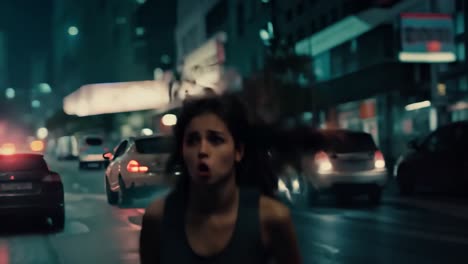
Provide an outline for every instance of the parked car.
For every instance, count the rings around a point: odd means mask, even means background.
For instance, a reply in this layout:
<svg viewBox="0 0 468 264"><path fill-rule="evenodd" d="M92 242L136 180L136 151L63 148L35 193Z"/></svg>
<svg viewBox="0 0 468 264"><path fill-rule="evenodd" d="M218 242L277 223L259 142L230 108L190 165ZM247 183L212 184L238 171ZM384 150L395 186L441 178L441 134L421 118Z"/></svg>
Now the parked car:
<svg viewBox="0 0 468 264"><path fill-rule="evenodd" d="M109 204L125 203L130 202L132 198L137 198L144 197L151 193L159 186L167 186L168 182L165 174L166 164L168 162L173 142L172 137L160 135L146 136L129 138L122 141L115 149L114 153L107 152L103 154L104 158L110 161L105 173L105 185L107 197Z"/></svg>
<svg viewBox="0 0 468 264"><path fill-rule="evenodd" d="M79 147L79 169L87 168L90 166L101 168L105 166L105 160L102 155L102 153L107 152L108 148L104 144L104 139L100 136L92 135L88 135L90 136L85 136L81 137L78 141Z"/></svg>
<svg viewBox="0 0 468 264"><path fill-rule="evenodd" d="M280 157L275 160L285 165L279 167L279 174L278 190L293 199L294 194L306 199L307 203L312 203L318 199L321 193L331 192L335 194L339 201L346 201L356 195L367 194L371 202L375 204L380 204L383 189L388 179L387 171L384 157L382 153L377 147L371 135L367 133L347 130L316 130L305 128L283 134L283 138L277 139L282 143L272 154Z"/></svg>
<svg viewBox="0 0 468 264"><path fill-rule="evenodd" d="M420 140L414 140L409 142L408 146L410 151L399 158L395 167L394 174L399 187L400 193L404 195L409 195L413 194L417 191L427 191L447 193L468 193L468 121L450 123L439 128Z"/></svg>
<svg viewBox="0 0 468 264"><path fill-rule="evenodd" d="M64 190L60 175L56 172L50 171L42 155L38 154L14 154L10 155L0 155L0 215L20 215L31 216L50 217L53 225L56 229L60 230L64 228L65 221L64 200Z"/></svg>

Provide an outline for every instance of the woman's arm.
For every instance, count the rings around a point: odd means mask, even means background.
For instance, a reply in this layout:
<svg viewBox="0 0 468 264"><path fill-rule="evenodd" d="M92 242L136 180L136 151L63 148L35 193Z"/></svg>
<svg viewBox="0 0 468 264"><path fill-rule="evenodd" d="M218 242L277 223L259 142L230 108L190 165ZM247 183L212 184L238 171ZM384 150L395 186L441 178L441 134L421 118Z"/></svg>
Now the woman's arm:
<svg viewBox="0 0 468 264"><path fill-rule="evenodd" d="M270 198L262 196L260 200L260 214L262 225L262 237L266 247L273 254L274 264L297 264L301 263L301 258L296 234L291 217L290 210L282 203Z"/></svg>
<svg viewBox="0 0 468 264"><path fill-rule="evenodd" d="M160 264L160 229L163 217L164 207L164 199L161 199L154 202L147 208L142 221L142 227L140 235L140 247L139 251L140 255L140 264Z"/></svg>

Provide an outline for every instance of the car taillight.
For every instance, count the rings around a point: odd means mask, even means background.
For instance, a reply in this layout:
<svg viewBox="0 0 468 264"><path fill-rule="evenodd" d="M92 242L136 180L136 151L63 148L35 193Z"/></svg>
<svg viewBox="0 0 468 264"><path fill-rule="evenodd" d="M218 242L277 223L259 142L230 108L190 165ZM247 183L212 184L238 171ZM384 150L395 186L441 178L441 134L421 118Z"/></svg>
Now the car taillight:
<svg viewBox="0 0 468 264"><path fill-rule="evenodd" d="M130 172L136 172L134 173L141 172L146 172L150 169L146 166L140 166L139 162L135 160L131 160L127 165L127 171Z"/></svg>
<svg viewBox="0 0 468 264"><path fill-rule="evenodd" d="M326 173L332 170L332 166L333 167L328 156L324 151L321 151L316 154L314 159L318 167L318 172L321 173Z"/></svg>
<svg viewBox="0 0 468 264"><path fill-rule="evenodd" d="M43 182L61 182L60 176L58 174L52 173L53 174L49 174L42 179Z"/></svg>
<svg viewBox="0 0 468 264"><path fill-rule="evenodd" d="M374 167L377 169L382 169L386 166L384 157L381 151L376 151L374 155Z"/></svg>

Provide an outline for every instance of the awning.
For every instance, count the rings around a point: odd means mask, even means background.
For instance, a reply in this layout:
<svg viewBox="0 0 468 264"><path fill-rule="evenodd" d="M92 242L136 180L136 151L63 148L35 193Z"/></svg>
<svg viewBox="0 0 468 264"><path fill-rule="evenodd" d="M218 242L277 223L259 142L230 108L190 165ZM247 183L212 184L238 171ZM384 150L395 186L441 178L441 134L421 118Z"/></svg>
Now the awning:
<svg viewBox="0 0 468 264"><path fill-rule="evenodd" d="M415 81L414 74L416 65L412 64L407 64L396 62L391 62L382 64L375 65L330 81L319 83L312 87L312 99L316 105L320 108L332 106L343 103L368 98L376 95L393 91L400 91L407 94L415 93L424 93L424 83ZM428 65L420 65L420 70L424 73L429 72Z"/></svg>

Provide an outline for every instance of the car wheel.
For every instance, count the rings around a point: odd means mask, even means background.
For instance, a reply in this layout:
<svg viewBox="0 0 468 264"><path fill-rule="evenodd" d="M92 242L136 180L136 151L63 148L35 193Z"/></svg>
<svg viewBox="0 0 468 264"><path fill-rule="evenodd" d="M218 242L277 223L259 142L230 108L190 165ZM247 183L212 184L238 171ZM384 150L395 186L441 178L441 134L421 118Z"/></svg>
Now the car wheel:
<svg viewBox="0 0 468 264"><path fill-rule="evenodd" d="M114 192L110 189L110 185L108 181L107 177L105 177L105 184L107 200L110 205L115 205L118 203L119 199L119 194L118 192Z"/></svg>
<svg viewBox="0 0 468 264"><path fill-rule="evenodd" d="M400 194L404 196L406 196L413 195L415 191L415 182L413 176L408 170L403 168L399 168L397 176L397 182L399 189Z"/></svg>
<svg viewBox="0 0 468 264"><path fill-rule="evenodd" d="M370 191L368 195L369 197L369 201L374 205L379 205L381 201L382 197L382 189L378 187L376 187L376 188Z"/></svg>
<svg viewBox="0 0 468 264"><path fill-rule="evenodd" d="M132 200L128 191L122 178L122 176L119 176L119 195L120 201L118 202L122 205L126 205L130 204Z"/></svg>
<svg viewBox="0 0 468 264"><path fill-rule="evenodd" d="M64 229L65 223L65 211L63 207L59 209L51 216L52 224L53 229L57 231L61 231Z"/></svg>

